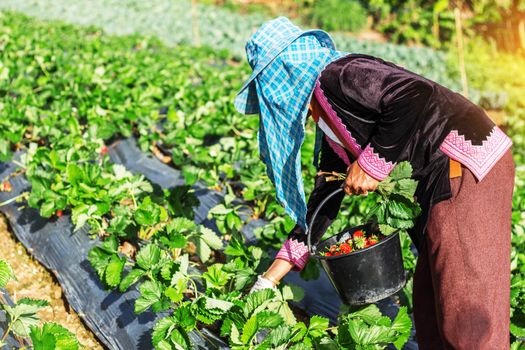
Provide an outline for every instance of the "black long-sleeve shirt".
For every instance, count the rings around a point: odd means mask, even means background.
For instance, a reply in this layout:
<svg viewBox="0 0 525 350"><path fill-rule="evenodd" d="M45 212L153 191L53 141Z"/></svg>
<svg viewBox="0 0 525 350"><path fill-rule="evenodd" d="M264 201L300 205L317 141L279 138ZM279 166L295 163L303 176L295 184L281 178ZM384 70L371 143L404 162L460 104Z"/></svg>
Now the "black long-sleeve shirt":
<svg viewBox="0 0 525 350"><path fill-rule="evenodd" d="M462 96L436 83L396 65L368 55L351 54L329 64L320 74L314 94L326 114L326 123L332 132L330 140L323 139L319 169L328 172L333 171L344 172L348 164L344 160L344 152L350 162L356 160L369 175L379 180L384 179L398 162L408 160L413 168L413 177L419 181L416 197L423 210L414 228L409 233L417 248L423 237L430 210L433 205L451 196L449 178L449 159L453 158L463 164L481 181L497 161L511 147L511 141L488 117L483 110ZM298 225L292 231L277 257L293 261L299 270L305 265L308 256L305 233ZM312 241L317 242L338 213L343 194L335 198L321 210L318 222L312 228ZM341 184L324 181L323 177L318 177L308 203L307 223L320 201Z"/></svg>

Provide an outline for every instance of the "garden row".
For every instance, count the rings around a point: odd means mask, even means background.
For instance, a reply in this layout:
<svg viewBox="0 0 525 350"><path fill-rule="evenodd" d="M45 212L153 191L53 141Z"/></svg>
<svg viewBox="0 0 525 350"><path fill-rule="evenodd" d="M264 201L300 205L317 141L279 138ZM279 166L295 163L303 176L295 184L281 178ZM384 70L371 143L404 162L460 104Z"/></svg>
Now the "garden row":
<svg viewBox="0 0 525 350"><path fill-rule="evenodd" d="M121 35L138 34L154 36L170 46L181 44L197 44L206 45L216 49L226 49L238 59L244 59L244 46L247 39L267 18L257 14L243 15L214 6L198 5L193 9L190 0L173 1L163 0L140 1L134 0L55 0L3 0L0 4L0 8L14 10L44 19L53 19L81 25L94 25L109 33ZM459 89L457 75L447 69L445 53L427 48L367 42L354 39L343 34L335 33L333 36L339 50L350 52L368 53L396 62L455 89Z"/></svg>
<svg viewBox="0 0 525 350"><path fill-rule="evenodd" d="M257 233L262 243L278 246L293 223L283 217L283 210L277 205L263 166L258 159L256 137L257 117L236 115L230 102L248 72L247 66L235 67L227 64L228 55L210 50L181 47L168 49L154 39L139 37L109 37L94 28L80 29L61 24L38 22L17 14L5 13L0 18L0 45L2 49L0 72L1 113L5 117L0 120L0 150L4 161L10 159L13 150L25 150L19 169L31 183L31 191L22 197L44 217L56 217L67 211L78 229L86 224L104 243L91 251L89 260L107 287L125 289L138 282L141 295L135 304L135 311L168 311L172 314L158 323L154 332L154 343L157 348L189 347L188 332L205 324L217 326L233 348L274 348L283 347L308 348L312 342L348 348L352 344L372 344L379 347L393 341L399 346L405 341L410 324L404 310L399 313L394 329L373 306L357 313L341 315L337 338L328 326L328 319L313 317L308 323L296 322L286 301L297 297L291 287L285 287L278 292L264 291L244 297L244 292L269 262L263 246L245 246L240 230L247 220L263 218L271 223ZM192 198L190 190L158 191L141 176L133 174L108 160L106 144L117 137L135 135L142 149L152 153L182 171L188 186L202 178L209 186L225 192L225 202L211 210L221 236L192 220ZM514 334L521 331L520 324L523 307L523 250L513 250L513 279ZM513 241L523 242L522 196L517 196ZM351 203L355 221L370 208L370 202ZM305 164L310 164L313 134L310 129L303 153ZM260 345L255 336L260 330L279 324ZM244 217L245 207L235 199L244 199L253 214ZM370 327L377 327L376 338L369 338ZM411 254L405 244L405 255ZM312 166L304 170L313 173ZM406 262L413 266L413 259Z"/></svg>

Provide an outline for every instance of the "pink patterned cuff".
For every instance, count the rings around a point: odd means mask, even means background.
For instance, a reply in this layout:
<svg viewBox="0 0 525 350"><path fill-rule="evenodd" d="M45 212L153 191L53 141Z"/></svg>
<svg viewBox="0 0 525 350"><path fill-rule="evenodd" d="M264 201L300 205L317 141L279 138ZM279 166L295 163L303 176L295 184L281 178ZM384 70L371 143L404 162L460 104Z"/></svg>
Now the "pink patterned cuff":
<svg viewBox="0 0 525 350"><path fill-rule="evenodd" d="M369 175L377 180L381 181L387 177L395 166L396 163L388 162L383 158L378 155L370 144L368 144L362 153L358 156L358 163L365 172Z"/></svg>
<svg viewBox="0 0 525 350"><path fill-rule="evenodd" d="M308 248L305 244L294 239L287 239L275 257L277 258L288 261L294 264L294 270L299 271L303 269L307 262L310 255L308 249Z"/></svg>
<svg viewBox="0 0 525 350"><path fill-rule="evenodd" d="M492 168L511 146L513 141L498 127L494 125L494 128L481 145L474 145L456 130L451 131L444 140L439 149L451 158L465 165L476 177L480 181L489 173Z"/></svg>

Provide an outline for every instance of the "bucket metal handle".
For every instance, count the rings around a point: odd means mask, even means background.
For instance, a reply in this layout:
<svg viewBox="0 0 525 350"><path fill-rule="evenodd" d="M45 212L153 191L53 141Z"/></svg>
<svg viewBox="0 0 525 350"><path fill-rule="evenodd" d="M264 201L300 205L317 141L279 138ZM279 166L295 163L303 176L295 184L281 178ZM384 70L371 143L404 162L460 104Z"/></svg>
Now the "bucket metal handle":
<svg viewBox="0 0 525 350"><path fill-rule="evenodd" d="M308 250L310 254L315 254L315 247L312 247L311 242L311 231L316 218L319 212L326 203L333 197L338 194L342 191L345 191L342 187L337 189L328 195L318 206L314 212L307 229L306 232L307 238L307 242Z"/></svg>

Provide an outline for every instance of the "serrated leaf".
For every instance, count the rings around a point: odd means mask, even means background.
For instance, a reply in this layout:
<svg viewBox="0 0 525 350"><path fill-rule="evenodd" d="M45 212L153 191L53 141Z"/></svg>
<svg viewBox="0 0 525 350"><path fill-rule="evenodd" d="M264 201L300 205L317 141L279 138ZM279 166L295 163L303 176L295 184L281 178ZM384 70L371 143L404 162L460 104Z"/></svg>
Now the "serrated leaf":
<svg viewBox="0 0 525 350"><path fill-rule="evenodd" d="M221 288L225 286L228 282L230 278L230 274L222 270L223 264L215 264L210 266L206 272L202 276L206 281L208 289L211 287L216 288Z"/></svg>
<svg viewBox="0 0 525 350"><path fill-rule="evenodd" d="M241 344L240 334L238 329L234 323L231 324L230 333L230 345L234 345Z"/></svg>
<svg viewBox="0 0 525 350"><path fill-rule="evenodd" d="M378 307L374 304L372 304L355 311L348 315L349 318L360 318L364 320L367 324L375 324L377 319L378 319L383 316L381 312Z"/></svg>
<svg viewBox="0 0 525 350"><path fill-rule="evenodd" d="M389 175L390 178L394 180L399 180L409 178L411 178L413 169L409 161L403 161L396 165Z"/></svg>
<svg viewBox="0 0 525 350"><path fill-rule="evenodd" d="M409 229L413 227L414 225L414 221L412 220L404 220L392 217L387 217L386 222L388 225L396 228L403 229Z"/></svg>
<svg viewBox="0 0 525 350"><path fill-rule="evenodd" d="M113 254L110 258L104 274L105 278L104 279L108 286L112 287L116 287L120 284L121 280L122 273L125 263L125 258L121 257L120 258L117 254Z"/></svg>
<svg viewBox="0 0 525 350"><path fill-rule="evenodd" d="M282 288L283 298L286 300L290 300L294 302L298 302L302 300L304 297L305 293L303 288L297 285L291 284L289 284Z"/></svg>
<svg viewBox="0 0 525 350"><path fill-rule="evenodd" d="M219 299L212 298L208 297L206 297L206 308L211 309L218 309L224 312L228 311L233 305L233 303Z"/></svg>
<svg viewBox="0 0 525 350"><path fill-rule="evenodd" d="M389 201L388 204L388 212L390 215L400 219L409 220L413 219L412 212L412 208L405 204L405 203L397 201Z"/></svg>
<svg viewBox="0 0 525 350"><path fill-rule="evenodd" d="M307 328L304 322L297 322L293 327L293 331L292 329L293 336L291 339L292 342L298 342L302 340L307 333Z"/></svg>
<svg viewBox="0 0 525 350"><path fill-rule="evenodd" d="M302 343L298 343L293 345L288 349L291 350L311 350L312 348L312 347L306 344ZM326 348L320 347L320 349L324 349Z"/></svg>
<svg viewBox="0 0 525 350"><path fill-rule="evenodd" d="M0 259L0 289L6 288L5 287L10 280L14 280L15 278L14 272L11 267L11 266L6 260L2 259Z"/></svg>
<svg viewBox="0 0 525 350"><path fill-rule="evenodd" d="M395 347L399 350L401 350L408 340L410 335L410 333L412 326L412 321L408 315L406 307L401 307L396 317L392 323L391 329L397 333L397 339L393 343Z"/></svg>
<svg viewBox="0 0 525 350"><path fill-rule="evenodd" d="M262 329L263 328L274 328L282 324L283 322L283 318L278 314L274 312L266 310L265 310L255 314L257 315L257 319L258 327Z"/></svg>
<svg viewBox="0 0 525 350"><path fill-rule="evenodd" d="M285 345L288 341L291 335L290 328L286 326L280 326L275 328L274 328L267 337L266 340L271 343L274 347L279 347L277 346Z"/></svg>
<svg viewBox="0 0 525 350"><path fill-rule="evenodd" d="M169 281L171 280L173 275L175 264L173 260L169 260L162 264L160 271L161 276L164 280Z"/></svg>
<svg viewBox="0 0 525 350"><path fill-rule="evenodd" d="M189 332L196 328L197 323L196 319L191 311L191 304L185 303L185 304L175 309L173 316L176 322L176 324L187 332Z"/></svg>
<svg viewBox="0 0 525 350"><path fill-rule="evenodd" d="M133 269L128 272L128 273L121 281L119 286L119 290L122 292L126 291L129 287L137 282L142 277L147 273L143 270L139 269Z"/></svg>
<svg viewBox="0 0 525 350"><path fill-rule="evenodd" d="M31 327L31 331L30 335L33 342L33 346L34 350L47 350L51 349L58 350L75 350L79 349L79 344L74 334L59 324L53 323L45 323L40 330L38 327ZM54 347L47 347L52 343ZM49 342L51 338L53 342Z"/></svg>
<svg viewBox="0 0 525 350"><path fill-rule="evenodd" d="M246 255L245 250L245 246L244 246L242 241L234 237L230 242L225 248L224 252L226 255L233 256L244 256Z"/></svg>
<svg viewBox="0 0 525 350"><path fill-rule="evenodd" d="M191 240L195 243L196 247L197 254L202 262L207 262L210 258L212 250L210 248L206 242L201 237L197 236L198 237L191 237L193 238Z"/></svg>
<svg viewBox="0 0 525 350"><path fill-rule="evenodd" d="M210 248L217 250L219 250L223 248L223 243L221 239L215 232L210 229L203 226L200 227L201 237Z"/></svg>
<svg viewBox="0 0 525 350"><path fill-rule="evenodd" d="M416 191L418 183L415 180L411 179L402 179L396 182L396 194L398 194L412 201L414 200L415 191Z"/></svg>
<svg viewBox="0 0 525 350"><path fill-rule="evenodd" d="M161 342L167 340L170 328L172 328L176 326L174 318L170 316L168 316L157 321L153 327L152 338L153 345L156 346Z"/></svg>
<svg viewBox="0 0 525 350"><path fill-rule="evenodd" d="M162 296L163 291L161 286L158 282L152 281L146 281L140 285L139 289L141 293L140 297L135 301L135 305L134 309L135 313L139 314L145 311L154 304L160 301Z"/></svg>
<svg viewBox="0 0 525 350"><path fill-rule="evenodd" d="M309 326L308 327L308 333L311 337L316 338L318 338L324 336L329 325L329 321L327 318L315 315L311 317Z"/></svg>
<svg viewBox="0 0 525 350"><path fill-rule="evenodd" d="M44 307L48 306L48 302L44 300L37 300L28 298L24 298L19 300L15 306L11 307L5 307L8 305L2 305L7 314L12 327L13 332L17 335L23 337L29 337L31 326L37 326L39 323L39 319L36 313Z"/></svg>
<svg viewBox="0 0 525 350"><path fill-rule="evenodd" d="M161 250L157 245L153 244L148 244L140 249L136 257L136 263L142 268L146 270L152 269L159 263L161 255Z"/></svg>
<svg viewBox="0 0 525 350"><path fill-rule="evenodd" d="M244 313L246 317L248 317L259 310L264 308L275 296L275 292L270 289L264 289L262 290L256 291L250 294L246 297L245 302Z"/></svg>
<svg viewBox="0 0 525 350"><path fill-rule="evenodd" d="M51 350L56 348L56 341L54 335L48 333L44 333L36 326L31 326L30 331L30 336L34 350Z"/></svg>
<svg viewBox="0 0 525 350"><path fill-rule="evenodd" d="M93 247L88 254L88 260L97 273L100 279L103 279L106 268L110 260L111 255L99 247Z"/></svg>
<svg viewBox="0 0 525 350"><path fill-rule="evenodd" d="M219 204L209 210L209 215L226 215L233 211L233 209L226 208L223 204Z"/></svg>
<svg viewBox="0 0 525 350"><path fill-rule="evenodd" d="M257 315L253 315L248 319L244 325L242 332L241 338L240 339L243 344L248 344L255 335L259 329L257 321Z"/></svg>
<svg viewBox="0 0 525 350"><path fill-rule="evenodd" d="M384 224L378 224L380 231L383 235L387 236L395 232L397 229L388 225Z"/></svg>
<svg viewBox="0 0 525 350"><path fill-rule="evenodd" d="M252 282L255 279L256 273L253 269L249 268L247 268L237 272L235 276L235 289L237 290L241 290L245 288L245 286Z"/></svg>
<svg viewBox="0 0 525 350"><path fill-rule="evenodd" d="M182 233L193 230L196 228L196 224L191 220L188 219L184 217L177 217L172 220L166 227L169 233Z"/></svg>
<svg viewBox="0 0 525 350"><path fill-rule="evenodd" d="M189 258L188 254L183 254L177 258L177 262L179 263L179 269L178 271L182 274L187 274L189 265Z"/></svg>

